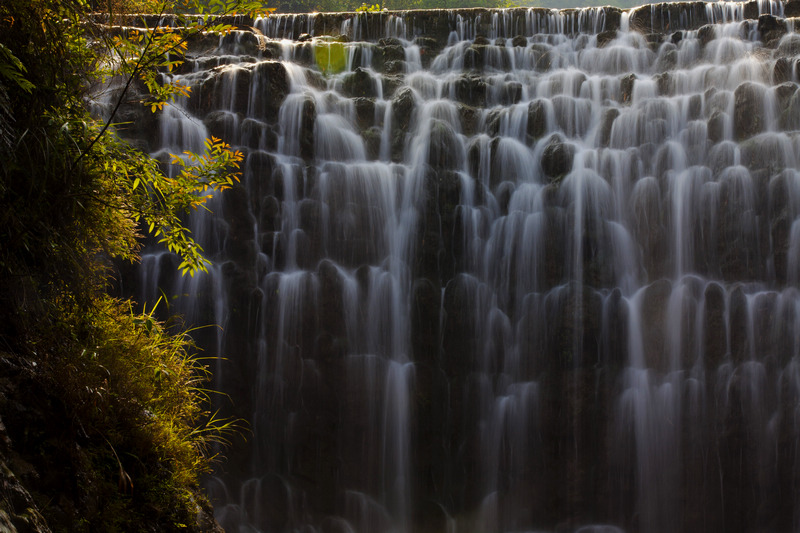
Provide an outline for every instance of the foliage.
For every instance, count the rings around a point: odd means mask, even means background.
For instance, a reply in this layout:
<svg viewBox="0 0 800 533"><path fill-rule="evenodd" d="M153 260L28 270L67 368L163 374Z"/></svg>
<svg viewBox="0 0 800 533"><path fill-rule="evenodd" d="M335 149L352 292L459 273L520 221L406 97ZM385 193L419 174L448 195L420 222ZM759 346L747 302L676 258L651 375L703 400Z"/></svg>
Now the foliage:
<svg viewBox="0 0 800 533"><path fill-rule="evenodd" d="M132 313L131 304L103 296L88 310L67 298L47 302L51 314L60 317L41 329L28 348L38 354L38 372L46 386L40 393L63 405L68 418L63 425L28 419L25 431L16 430L14 417L3 415L16 441L33 451L42 446L41 442L26 442L27 435L32 434L55 447L52 454L63 457L57 468L61 486L77 485L82 496L98 503L80 510L69 524L58 514L51 521L54 529L77 531L138 531L141 523L131 522L131 516L158 524L160 531L193 521L198 473L208 471L218 443L223 443L239 429L235 423L217 419L208 409L208 393L204 388L209 372L196 355L190 338L185 334L172 334L153 317L153 310L139 315ZM77 441L82 444L79 456L69 453L69 445ZM147 518L136 516L145 511Z"/></svg>
<svg viewBox="0 0 800 533"><path fill-rule="evenodd" d="M10 379L7 368L0 364L0 385L14 383L16 388L0 395L37 406L16 417L10 413L9 401L0 404L0 412L14 443L36 469L54 473L36 483L35 494L54 530L86 531L172 530L196 520L197 473L208 469L219 439L224 440L231 425L210 415L204 384L208 376L188 337L156 323L152 311L137 315L130 304L106 296L111 259L136 260L141 233L150 233L182 258L181 271L190 273L205 267L202 251L181 221L186 211L200 208L212 193L236 182L242 155L219 139L209 139L202 154L185 153L174 157L168 174L156 160L124 143L115 133L114 114L134 95L155 112L189 92L191 88L167 82L159 73L179 66L190 35L202 31L229 32L233 28L207 17L180 16L174 28L121 31L109 25L125 14L143 9L163 12L172 7L162 1L6 0L0 4L0 220L0 361L18 361L10 366L20 369L33 362L27 381ZM254 10L254 2L212 0L204 4L184 5L184 11L204 12ZM89 112L95 88L109 85L117 89L104 121ZM105 10L103 25L91 10Z"/></svg>
<svg viewBox="0 0 800 533"><path fill-rule="evenodd" d="M371 5L367 3L362 3L357 9L356 7L356 12L380 12L382 8L380 4L373 4Z"/></svg>

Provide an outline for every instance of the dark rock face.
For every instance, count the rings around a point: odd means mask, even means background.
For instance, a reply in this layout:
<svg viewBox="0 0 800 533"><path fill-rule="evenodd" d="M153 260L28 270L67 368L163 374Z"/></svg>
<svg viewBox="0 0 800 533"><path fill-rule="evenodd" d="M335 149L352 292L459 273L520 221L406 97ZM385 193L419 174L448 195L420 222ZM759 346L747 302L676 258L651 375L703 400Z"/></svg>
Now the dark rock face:
<svg viewBox="0 0 800 533"><path fill-rule="evenodd" d="M542 156L541 164L544 171L550 178L555 179L560 178L567 174L572 168L574 156L576 151L575 147L570 144L565 142L560 136L555 135L548 143Z"/></svg>
<svg viewBox="0 0 800 533"><path fill-rule="evenodd" d="M351 74L346 77L343 81L343 91L347 96L354 97L361 97L374 98L376 95L375 82L366 70L359 67Z"/></svg>
<svg viewBox="0 0 800 533"><path fill-rule="evenodd" d="M743 83L734 91L734 110L733 125L735 134L738 140L746 139L755 135L763 130L765 117L764 116L764 97L763 88L753 83Z"/></svg>

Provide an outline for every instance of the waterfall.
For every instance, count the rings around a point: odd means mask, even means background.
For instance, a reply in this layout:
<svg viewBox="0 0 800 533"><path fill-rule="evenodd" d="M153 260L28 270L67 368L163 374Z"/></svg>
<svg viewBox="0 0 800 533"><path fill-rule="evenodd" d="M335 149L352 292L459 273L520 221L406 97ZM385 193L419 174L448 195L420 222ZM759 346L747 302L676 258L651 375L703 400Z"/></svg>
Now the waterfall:
<svg viewBox="0 0 800 533"><path fill-rule="evenodd" d="M232 448L206 484L218 519L228 532L358 533L567 531L585 533L776 532L800 530L800 61L797 1L758 0L753 2L671 3L633 8L466 10L269 16L251 21L267 42L244 29L190 50L188 64L176 75L193 93L160 116L158 136L149 141L155 156L196 148L205 136L220 136L246 155L241 181L187 220L213 264L207 273L181 278L175 256L155 247L145 248L134 291L140 302L154 302L162 292L196 330L197 341L211 358L220 410L249 420L252 433Z"/></svg>

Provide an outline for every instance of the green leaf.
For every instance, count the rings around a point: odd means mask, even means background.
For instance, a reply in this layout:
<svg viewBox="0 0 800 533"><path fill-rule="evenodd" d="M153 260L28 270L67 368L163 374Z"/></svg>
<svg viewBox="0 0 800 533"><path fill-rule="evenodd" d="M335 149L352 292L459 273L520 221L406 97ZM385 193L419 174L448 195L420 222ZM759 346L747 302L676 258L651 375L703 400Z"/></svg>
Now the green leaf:
<svg viewBox="0 0 800 533"><path fill-rule="evenodd" d="M31 93L35 86L33 83L26 79L24 75L27 71L21 61L4 45L0 43L0 75L10 81L16 84L26 92Z"/></svg>

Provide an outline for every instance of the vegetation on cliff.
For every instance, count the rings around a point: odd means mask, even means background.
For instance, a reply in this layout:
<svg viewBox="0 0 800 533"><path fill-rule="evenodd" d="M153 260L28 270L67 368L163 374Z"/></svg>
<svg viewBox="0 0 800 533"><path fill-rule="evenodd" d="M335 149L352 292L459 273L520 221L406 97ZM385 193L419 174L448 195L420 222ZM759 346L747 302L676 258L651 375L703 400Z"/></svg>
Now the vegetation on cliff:
<svg viewBox="0 0 800 533"><path fill-rule="evenodd" d="M133 304L107 296L112 260L135 261L142 235L148 233L182 257L181 269L188 273L205 267L202 252L181 222L183 211L200 206L213 189L225 188L234 182L241 155L216 138L208 141L206 154L187 154L175 157L176 169L168 178L156 161L126 144L113 133L113 112L135 87L155 111L190 88L160 84L158 71L171 69L179 63L187 34L203 30L228 31L224 26L210 28L187 22L186 32L144 30L123 32L93 22L90 13L103 8L109 17L127 10L167 11L170 6L158 2L99 3L86 0L7 0L0 4L0 235L0 477L6 490L0 495L0 529L12 531L130 531L215 530L207 505L198 494L198 475L207 469L231 425L208 412L207 373L188 336L155 321L152 311L135 313ZM90 114L98 88L114 87L105 122ZM215 8L228 12L242 7L242 1L215 2Z"/></svg>

